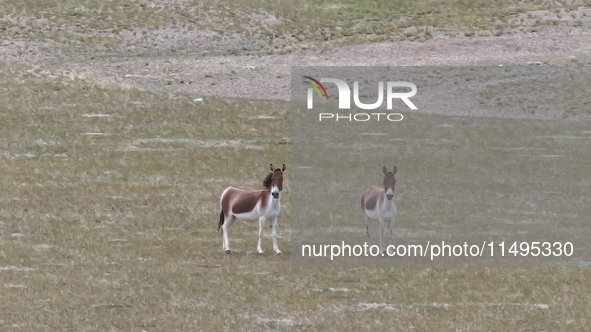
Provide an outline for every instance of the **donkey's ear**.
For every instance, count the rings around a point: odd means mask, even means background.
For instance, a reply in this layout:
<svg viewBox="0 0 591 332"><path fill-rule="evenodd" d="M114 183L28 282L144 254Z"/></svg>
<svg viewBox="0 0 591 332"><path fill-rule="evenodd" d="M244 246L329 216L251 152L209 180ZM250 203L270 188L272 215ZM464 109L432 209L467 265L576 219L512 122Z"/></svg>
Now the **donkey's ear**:
<svg viewBox="0 0 591 332"><path fill-rule="evenodd" d="M387 173L387 169L386 166L383 166L382 170L383 174L386 174Z"/></svg>
<svg viewBox="0 0 591 332"><path fill-rule="evenodd" d="M394 175L397 173L397 166L394 166L393 169L393 171L392 171Z"/></svg>
<svg viewBox="0 0 591 332"><path fill-rule="evenodd" d="M271 172L275 171L274 170L273 164L271 162L270 167Z"/></svg>
<svg viewBox="0 0 591 332"><path fill-rule="evenodd" d="M286 169L286 164L283 164L282 167L282 171L285 171Z"/></svg>

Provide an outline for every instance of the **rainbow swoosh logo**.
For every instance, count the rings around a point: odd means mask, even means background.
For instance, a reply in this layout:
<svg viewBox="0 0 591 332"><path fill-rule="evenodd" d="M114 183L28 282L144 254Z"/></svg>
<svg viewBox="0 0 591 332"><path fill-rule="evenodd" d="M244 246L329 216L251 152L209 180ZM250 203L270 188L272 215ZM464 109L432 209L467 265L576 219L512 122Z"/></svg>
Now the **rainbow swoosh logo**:
<svg viewBox="0 0 591 332"><path fill-rule="evenodd" d="M303 76L304 80L303 83L305 83L312 87L317 93L319 97L328 100L328 96L327 92L325 88L321 82L311 77L307 76Z"/></svg>

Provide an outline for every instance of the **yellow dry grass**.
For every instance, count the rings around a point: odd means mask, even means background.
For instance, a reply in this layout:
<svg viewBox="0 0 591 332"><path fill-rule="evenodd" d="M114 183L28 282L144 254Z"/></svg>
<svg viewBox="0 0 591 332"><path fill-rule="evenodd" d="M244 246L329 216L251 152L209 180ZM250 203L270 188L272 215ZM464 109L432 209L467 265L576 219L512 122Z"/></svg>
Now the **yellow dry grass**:
<svg viewBox="0 0 591 332"><path fill-rule="evenodd" d="M292 213L290 203L290 151L285 139L289 134L289 104L207 99L198 105L186 97L143 92L130 88L94 85L57 78L52 82L41 81L15 67L3 67L0 88L4 123L0 137L0 179L3 190L0 196L0 326L2 330L69 331L329 331L458 331L586 331L589 324L590 273L588 269L522 268L435 269L293 268L290 263L289 221ZM221 252L221 238L217 231L218 201L221 190L229 184L258 187L271 163L288 165L283 213L279 219L281 257L273 254L268 236L263 244L265 255L255 255L257 229L255 224L236 223L231 240L238 253L230 256ZM257 119L259 115L276 116L272 119Z"/></svg>

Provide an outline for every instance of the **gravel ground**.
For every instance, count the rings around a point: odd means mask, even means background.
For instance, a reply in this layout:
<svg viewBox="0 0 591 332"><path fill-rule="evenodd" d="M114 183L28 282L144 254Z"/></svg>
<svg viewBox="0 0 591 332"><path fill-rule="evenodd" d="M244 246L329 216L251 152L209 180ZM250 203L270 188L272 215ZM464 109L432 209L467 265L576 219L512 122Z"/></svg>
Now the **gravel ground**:
<svg viewBox="0 0 591 332"><path fill-rule="evenodd" d="M7 61L33 65L38 76L62 75L87 81L116 83L148 90L155 90L185 94L190 97L206 97L282 100L290 100L290 66L370 66L375 65L410 66L515 65L560 65L591 66L591 8L580 8L575 12L554 14L546 11L529 12L515 18L522 26L497 36L490 32L462 33L452 37L427 27L422 30L418 28L404 30L408 37L404 40L331 47L313 48L303 45L286 54L254 55L203 56L186 50L176 54L168 52L146 55L130 52L120 52L113 54L87 54L62 52L58 47L49 52L44 42L16 42L2 47L0 54ZM564 118L562 112L557 109L555 113L525 114L496 112L495 117ZM196 43L205 43L214 35L201 34ZM433 38L421 41L421 34L427 34ZM235 40L236 46L243 44L245 40ZM226 39L225 43L229 45L234 42ZM540 21L547 24L538 27Z"/></svg>

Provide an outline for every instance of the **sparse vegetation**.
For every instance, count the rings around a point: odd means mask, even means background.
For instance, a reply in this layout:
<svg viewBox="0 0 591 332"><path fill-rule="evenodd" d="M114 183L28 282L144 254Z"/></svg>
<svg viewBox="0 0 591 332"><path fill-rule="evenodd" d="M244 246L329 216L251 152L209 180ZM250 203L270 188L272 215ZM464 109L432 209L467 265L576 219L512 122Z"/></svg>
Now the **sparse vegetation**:
<svg viewBox="0 0 591 332"><path fill-rule="evenodd" d="M13 66L2 67L0 81L0 98L3 108L1 175L0 264L1 285L0 327L17 329L73 331L118 330L136 331L255 330L376 330L408 329L450 331L457 329L483 330L556 330L585 331L590 274L587 269L506 269L498 268L450 269L365 269L361 268L299 269L290 265L290 171L286 173L285 209L279 220L280 246L285 255L279 258L270 252L270 238L263 243L266 255L255 255L256 224L237 223L232 237L236 249L246 251L228 255L221 253L221 239L217 232L218 194L228 184L258 187L270 162L290 164L290 144L282 144L290 124L288 103L209 99L204 104L193 104L188 98L106 84L90 84L59 77L50 83ZM427 180L411 172L412 165L401 163L404 173L401 188ZM400 222L409 227L411 212L405 211ZM257 119L258 115L272 115L277 118ZM424 153L408 157L426 158ZM480 178L485 189L487 178ZM423 165L418 159L409 163Z"/></svg>
<svg viewBox="0 0 591 332"><path fill-rule="evenodd" d="M3 121L0 140L0 330L81 331L196 331L325 330L508 331L588 331L590 272L586 269L535 268L407 269L371 269L359 268L301 269L291 266L290 218L293 213L290 202L290 105L285 101L261 101L231 97L284 99L289 89L289 58L268 58L306 49L319 49L305 61L324 64L338 60L320 53L330 47L372 41L428 41L432 38L496 36L505 42L489 41L496 53L520 54L509 61L587 65L589 43L577 46L559 38L538 40L527 46L504 37L546 29L577 29L587 34L591 17L589 0L572 1L566 4L549 1L320 1L256 0L234 1L189 1L6 0L0 3L0 107ZM263 242L264 256L255 255L257 225L238 222L233 228L232 241L241 252L231 255L222 254L217 222L219 193L228 184L259 187L270 162L288 164L284 202L278 230L283 258L271 254L269 237ZM443 45L428 46L456 57L433 58L440 63L487 62L489 58L466 59L466 44ZM355 65L359 59L379 59L383 54L368 54L369 45L360 50L351 48L336 55ZM410 161L401 172L408 183L425 184L418 174L409 175ZM571 105L560 114L574 118L589 112ZM424 154L409 154L420 164ZM406 61L404 52L395 54L397 60ZM204 103L193 103L194 97L204 97ZM496 89L520 88L497 84ZM485 92L482 98L498 102ZM483 189L490 179L480 178ZM435 114L424 117L437 122Z"/></svg>
<svg viewBox="0 0 591 332"><path fill-rule="evenodd" d="M1 43L5 46L24 41L50 42L52 48L49 52L71 53L96 57L95 52L124 55L146 55L188 53L208 56L217 55L266 54L291 52L297 49L390 40L413 40L422 41L438 36L472 35L476 34L499 35L516 31L531 32L544 27L557 25L574 26L588 25L591 20L591 9L579 8L591 6L590 0L578 0L563 4L543 0L533 1L475 1L455 0L442 2L433 0L417 1L354 1L350 0L322 1L318 0L230 1L208 0L204 1L184 0L170 1L124 0L107 2L88 0L50 1L20 1L8 0L0 4L0 12L5 14L0 20L0 30L4 31ZM539 17L529 18L527 13L535 10ZM546 10L551 16L538 15Z"/></svg>

